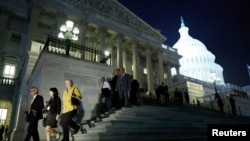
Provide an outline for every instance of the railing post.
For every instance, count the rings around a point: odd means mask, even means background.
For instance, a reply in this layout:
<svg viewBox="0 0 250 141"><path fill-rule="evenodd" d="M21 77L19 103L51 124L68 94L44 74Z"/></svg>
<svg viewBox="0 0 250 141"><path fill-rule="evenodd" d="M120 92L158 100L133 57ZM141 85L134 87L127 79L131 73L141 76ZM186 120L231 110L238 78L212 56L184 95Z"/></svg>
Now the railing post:
<svg viewBox="0 0 250 141"><path fill-rule="evenodd" d="M111 62L112 64L111 53L109 57L110 61L110 67L112 65Z"/></svg>
<svg viewBox="0 0 250 141"><path fill-rule="evenodd" d="M94 61L97 62L96 53L96 48L94 48Z"/></svg>
<svg viewBox="0 0 250 141"><path fill-rule="evenodd" d="M71 43L70 39L66 39L66 55L69 56L70 48L70 43Z"/></svg>
<svg viewBox="0 0 250 141"><path fill-rule="evenodd" d="M49 50L49 48L50 36L49 36L46 41L44 48L44 50Z"/></svg>

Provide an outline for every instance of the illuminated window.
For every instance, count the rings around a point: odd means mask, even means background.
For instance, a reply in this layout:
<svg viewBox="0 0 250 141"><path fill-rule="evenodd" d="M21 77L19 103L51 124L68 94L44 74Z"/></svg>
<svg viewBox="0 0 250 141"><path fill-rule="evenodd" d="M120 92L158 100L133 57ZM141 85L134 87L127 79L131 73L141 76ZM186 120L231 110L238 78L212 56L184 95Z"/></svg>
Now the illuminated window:
<svg viewBox="0 0 250 141"><path fill-rule="evenodd" d="M0 125L3 125L5 123L7 116L7 109L0 108Z"/></svg>
<svg viewBox="0 0 250 141"><path fill-rule="evenodd" d="M4 72L3 76L7 78L14 78L15 74L16 66L15 66L12 64L6 64L4 70Z"/></svg>

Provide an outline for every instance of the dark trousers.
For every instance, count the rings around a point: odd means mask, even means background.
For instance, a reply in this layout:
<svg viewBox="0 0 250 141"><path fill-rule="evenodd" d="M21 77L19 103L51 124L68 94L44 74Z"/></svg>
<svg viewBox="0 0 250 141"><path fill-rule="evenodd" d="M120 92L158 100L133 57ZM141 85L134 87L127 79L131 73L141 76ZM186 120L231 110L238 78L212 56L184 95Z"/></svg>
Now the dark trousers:
<svg viewBox="0 0 250 141"><path fill-rule="evenodd" d="M118 91L113 91L111 95L112 95L112 99L111 97L112 103L112 107L119 108L118 99L119 99L119 95Z"/></svg>
<svg viewBox="0 0 250 141"><path fill-rule="evenodd" d="M107 97L101 97L101 107L100 112L103 113L107 112L108 110L107 101Z"/></svg>
<svg viewBox="0 0 250 141"><path fill-rule="evenodd" d="M135 91L131 90L130 94L132 95L130 97L131 103L132 104L136 105L137 103L137 91Z"/></svg>
<svg viewBox="0 0 250 141"><path fill-rule="evenodd" d="M62 127L63 133L64 135L62 141L69 141L69 126L75 130L76 131L78 131L80 127L79 125L78 125L72 120L77 113L77 109L71 111L70 112L64 113L63 113L61 117L61 122L60 122Z"/></svg>
<svg viewBox="0 0 250 141"><path fill-rule="evenodd" d="M231 105L232 110L232 114L235 115L236 115L236 106L235 105Z"/></svg>
<svg viewBox="0 0 250 141"><path fill-rule="evenodd" d="M128 91L120 90L119 93L119 106L124 106L122 105L126 106L129 106L129 102L128 99L129 101Z"/></svg>
<svg viewBox="0 0 250 141"><path fill-rule="evenodd" d="M170 103L169 94L165 94L165 103Z"/></svg>
<svg viewBox="0 0 250 141"><path fill-rule="evenodd" d="M37 130L38 126L38 124L39 118L37 117L32 116L34 115L30 115L30 122L29 122L27 134L25 138L25 141L30 141L30 138L33 137L33 140L36 141L40 141L39 137L38 128Z"/></svg>

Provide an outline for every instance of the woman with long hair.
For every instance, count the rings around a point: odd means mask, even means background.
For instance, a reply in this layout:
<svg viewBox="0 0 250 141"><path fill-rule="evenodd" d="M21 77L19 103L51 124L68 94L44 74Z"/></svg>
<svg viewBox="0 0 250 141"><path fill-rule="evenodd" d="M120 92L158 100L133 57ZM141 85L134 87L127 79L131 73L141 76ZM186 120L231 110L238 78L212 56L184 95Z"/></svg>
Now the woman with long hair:
<svg viewBox="0 0 250 141"><path fill-rule="evenodd" d="M61 100L59 96L58 97L58 92L57 88L50 88L49 95L50 93L50 98L47 106L47 110L46 125L45 123L46 127L45 128L47 141L50 141L50 137L52 132L55 136L57 141L58 140L59 140L61 135L62 134L54 129L55 128L57 127L57 123L59 119L61 111Z"/></svg>

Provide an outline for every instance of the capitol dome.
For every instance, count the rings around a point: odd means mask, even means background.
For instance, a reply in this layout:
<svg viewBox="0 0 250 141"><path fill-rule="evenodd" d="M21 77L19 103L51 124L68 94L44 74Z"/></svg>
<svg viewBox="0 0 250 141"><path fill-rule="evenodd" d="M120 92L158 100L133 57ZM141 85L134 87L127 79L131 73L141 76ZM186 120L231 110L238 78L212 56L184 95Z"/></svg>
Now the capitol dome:
<svg viewBox="0 0 250 141"><path fill-rule="evenodd" d="M179 30L180 36L179 40L172 47L177 49L179 54L183 56L179 61L181 66L180 69L180 73L183 75L207 82L211 82L215 80L216 78L216 83L219 84L225 84L223 74L223 69L219 64L215 63L215 55L212 54L201 41L198 40L191 37L188 32L189 28L185 26L184 21L181 17L181 26ZM213 74L213 76L210 75Z"/></svg>

